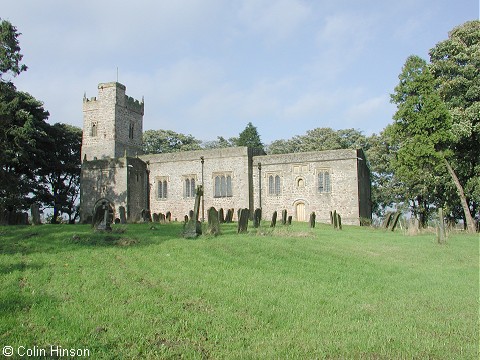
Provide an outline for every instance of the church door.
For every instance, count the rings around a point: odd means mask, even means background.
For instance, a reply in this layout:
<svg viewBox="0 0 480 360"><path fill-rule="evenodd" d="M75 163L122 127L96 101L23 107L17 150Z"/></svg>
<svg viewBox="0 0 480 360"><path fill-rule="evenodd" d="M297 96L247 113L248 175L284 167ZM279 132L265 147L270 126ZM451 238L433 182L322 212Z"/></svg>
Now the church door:
<svg viewBox="0 0 480 360"><path fill-rule="evenodd" d="M301 202L296 204L296 213L297 221L304 221L306 220L305 215L305 204Z"/></svg>

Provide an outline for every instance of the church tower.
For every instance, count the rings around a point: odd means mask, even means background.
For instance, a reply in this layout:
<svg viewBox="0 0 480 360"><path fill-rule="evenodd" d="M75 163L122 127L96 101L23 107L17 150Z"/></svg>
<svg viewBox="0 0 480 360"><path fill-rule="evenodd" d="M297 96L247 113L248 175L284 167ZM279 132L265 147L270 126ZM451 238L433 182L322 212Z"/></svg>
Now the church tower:
<svg viewBox="0 0 480 360"><path fill-rule="evenodd" d="M111 82L98 84L98 97L88 99L85 95L83 101L83 120L82 161L86 160L89 161L97 159L114 158L122 157L126 155L132 157L142 154L142 145L144 102L140 102L126 95L126 86L117 82Z"/></svg>

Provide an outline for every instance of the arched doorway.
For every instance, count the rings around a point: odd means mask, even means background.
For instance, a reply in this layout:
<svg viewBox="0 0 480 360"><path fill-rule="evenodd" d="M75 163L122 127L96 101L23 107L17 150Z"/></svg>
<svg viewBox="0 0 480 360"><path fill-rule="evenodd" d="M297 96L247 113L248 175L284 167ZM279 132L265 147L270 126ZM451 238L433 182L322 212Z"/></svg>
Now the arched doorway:
<svg viewBox="0 0 480 360"><path fill-rule="evenodd" d="M303 202L298 202L295 207L296 213L296 220L298 221L302 221L302 222L306 221L305 212L305 203Z"/></svg>

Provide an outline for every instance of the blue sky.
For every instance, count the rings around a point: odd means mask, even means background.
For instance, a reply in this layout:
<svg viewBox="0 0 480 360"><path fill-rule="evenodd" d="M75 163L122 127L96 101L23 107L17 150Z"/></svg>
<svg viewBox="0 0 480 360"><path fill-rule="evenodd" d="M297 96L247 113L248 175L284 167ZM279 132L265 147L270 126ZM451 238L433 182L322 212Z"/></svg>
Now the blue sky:
<svg viewBox="0 0 480 360"><path fill-rule="evenodd" d="M41 101L50 113L50 123L63 122L82 127L82 100L85 92L88 97L97 96L97 83L116 81L118 67L118 81L127 86L127 94L138 99L145 98L144 129L167 129L194 136L201 140L212 140L219 136L228 137L237 136L250 121L256 126L264 143L299 135L318 127L331 127L335 129L355 128L368 135L379 132L391 121L395 108L389 101L404 62L409 55L416 54L428 60L428 51L437 43L448 38L448 31L467 21L479 19L479 0L367 0L363 1L343 0L196 0L155 1L139 0L129 2L96 0L92 1L17 0L3 3L0 18L10 20L21 33L20 44L28 70L13 80L19 90L28 92Z"/></svg>

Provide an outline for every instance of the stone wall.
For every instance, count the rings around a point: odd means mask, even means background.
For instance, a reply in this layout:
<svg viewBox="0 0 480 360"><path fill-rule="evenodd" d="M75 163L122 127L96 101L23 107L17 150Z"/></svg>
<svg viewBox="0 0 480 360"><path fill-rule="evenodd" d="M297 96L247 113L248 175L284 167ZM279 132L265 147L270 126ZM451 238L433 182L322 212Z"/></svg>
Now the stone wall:
<svg viewBox="0 0 480 360"><path fill-rule="evenodd" d="M194 196L186 196L185 185L185 179L194 179L196 185L202 185L202 168L201 157L204 158L203 170L204 190L204 213L206 218L206 210L213 205L217 209L224 208L225 210L231 208L237 209L249 207L249 188L248 167L249 163L248 148L244 147L230 148L170 153L166 154L144 155L139 157L148 164L150 172L150 208L152 213L165 213L170 210L173 219L183 220L184 215L194 208ZM232 196L215 197L215 176L231 175ZM158 182L167 180L167 198L158 197ZM199 216L202 217L202 211Z"/></svg>
<svg viewBox="0 0 480 360"><path fill-rule="evenodd" d="M111 83L103 83L98 85L98 97L88 98L85 96L83 100L83 111L84 119L82 147L82 159L88 160L118 157L123 157L126 151L128 156L134 156L141 153L142 149L142 143L144 104L125 95L126 87L118 83L115 82ZM129 127L133 127L133 138L132 138Z"/></svg>
<svg viewBox="0 0 480 360"><path fill-rule="evenodd" d="M96 205L99 201L106 200L111 203L114 209L114 216L119 218L119 207L124 206L127 211L127 217L128 221L135 221L139 220L141 211L148 207L147 196L146 192L147 186L148 176L145 163L139 159L135 158L117 158L113 159L106 159L87 161L82 162L82 169L80 187L81 191L80 202L80 207L81 221L85 221L90 216L92 216Z"/></svg>
<svg viewBox="0 0 480 360"><path fill-rule="evenodd" d="M342 216L343 224L359 224L359 190L359 183L357 177L357 150L331 150L331 151L311 152L275 155L255 156L252 162L258 166L253 176L255 207L262 207L262 214L265 219L269 219L274 211L280 212L284 209L297 221L308 221L308 215L315 210L317 222L330 222L330 211L337 210ZM328 172L330 179L330 190L319 192L318 176L319 172ZM273 194L269 193L269 176L280 176L280 192ZM259 162L261 166L260 171L258 167Z"/></svg>

